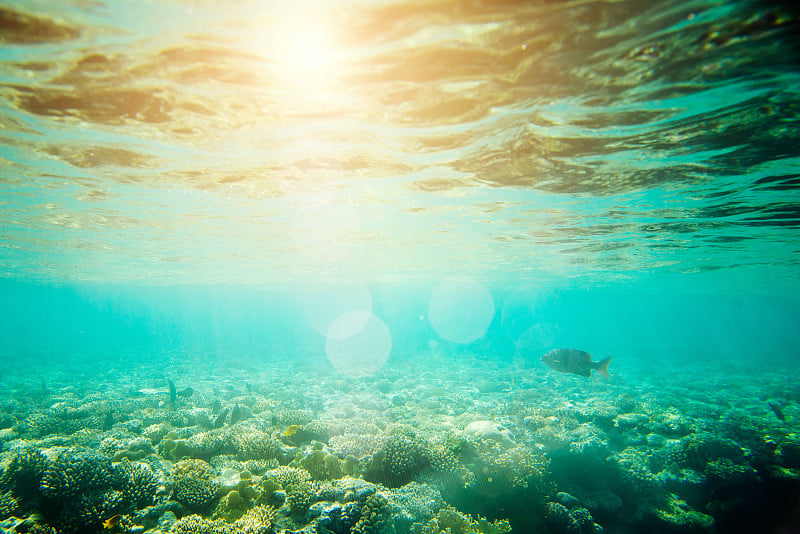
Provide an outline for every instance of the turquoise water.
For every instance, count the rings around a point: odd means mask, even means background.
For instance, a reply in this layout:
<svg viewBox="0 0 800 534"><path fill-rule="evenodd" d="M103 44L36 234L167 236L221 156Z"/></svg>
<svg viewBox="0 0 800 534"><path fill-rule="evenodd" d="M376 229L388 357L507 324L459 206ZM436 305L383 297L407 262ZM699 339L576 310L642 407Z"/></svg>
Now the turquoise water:
<svg viewBox="0 0 800 534"><path fill-rule="evenodd" d="M378 436L353 473L395 504L403 486L367 460L411 428L430 451L484 419L510 430L517 452L505 441L469 456L453 445L451 462L480 480L455 489L423 468L400 478L431 487L462 515L509 521L515 532L642 532L796 532L800 468L798 365L800 361L800 154L798 12L777 2L368 2L242 2L28 1L0 4L0 353L1 489L0 520L39 522L62 532L97 532L111 515L124 515L119 531L186 532L178 521L196 511L208 521L214 510L195 510L177 497L176 455L154 436L150 467L165 489L151 498L159 513L102 501L85 520L33 515L52 495L24 492L12 482L12 458L32 446L56 462L59 446L113 455L143 433L129 421L168 425L175 441L217 431L234 440L258 431L292 449L273 459L286 466L320 448L345 463L343 436ZM271 530L313 528L338 534L446 531L443 517L394 504L387 524L356 527L337 522L344 500L331 500L328 524L264 496L279 518ZM540 357L555 348L574 348L612 359L610 382L549 370ZM112 427L82 419L83 429L36 426L43 416L64 422L64 405L96 414L114 413ZM187 457L210 462L217 473L244 470L242 444L235 454L212 454L195 443ZM545 490L527 469L546 461L556 491ZM226 410L220 429L203 424L198 412L220 417L214 399ZM511 482L505 490L480 477L494 468ZM253 410L247 420L224 419L239 404ZM283 410L312 410L311 420L278 417ZM168 383L195 393L171 400ZM305 429L307 425L327 426L328 440ZM335 485L343 479L330 473L320 479ZM685 421L665 431L669 417Z"/></svg>

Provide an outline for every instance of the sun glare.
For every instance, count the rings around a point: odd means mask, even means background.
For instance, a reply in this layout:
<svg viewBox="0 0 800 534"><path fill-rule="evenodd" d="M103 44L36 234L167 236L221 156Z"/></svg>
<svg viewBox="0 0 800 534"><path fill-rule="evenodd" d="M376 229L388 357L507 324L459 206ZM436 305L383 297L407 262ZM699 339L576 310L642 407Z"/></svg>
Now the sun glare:
<svg viewBox="0 0 800 534"><path fill-rule="evenodd" d="M269 61L274 68L276 77L284 82L303 90L319 90L324 89L335 80L342 65L342 50L336 38L336 28L330 13L320 5L312 2L308 5L294 3L291 8L273 10L264 19L264 24L258 28L256 39L257 52Z"/></svg>

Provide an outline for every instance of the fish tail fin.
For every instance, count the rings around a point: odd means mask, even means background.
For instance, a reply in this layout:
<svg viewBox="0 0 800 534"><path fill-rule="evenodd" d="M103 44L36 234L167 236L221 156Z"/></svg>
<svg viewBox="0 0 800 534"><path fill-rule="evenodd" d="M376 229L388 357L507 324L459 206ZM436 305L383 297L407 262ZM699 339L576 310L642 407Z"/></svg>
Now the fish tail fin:
<svg viewBox="0 0 800 534"><path fill-rule="evenodd" d="M608 366L611 360L611 356L609 356L604 359L600 361L595 363L594 367L597 371L605 380L609 380L608 370Z"/></svg>

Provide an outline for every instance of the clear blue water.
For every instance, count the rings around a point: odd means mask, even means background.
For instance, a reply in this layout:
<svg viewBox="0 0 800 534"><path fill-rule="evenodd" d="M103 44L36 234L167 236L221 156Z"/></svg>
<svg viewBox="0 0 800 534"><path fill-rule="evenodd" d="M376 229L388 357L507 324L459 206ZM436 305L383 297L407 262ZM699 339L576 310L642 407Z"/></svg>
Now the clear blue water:
<svg viewBox="0 0 800 534"><path fill-rule="evenodd" d="M83 380L128 368L233 361L371 376L415 362L497 362L545 373L540 355L556 347L578 347L598 357L612 355L612 377L620 383L645 383L648 376L709 374L708 392L718 388L718 374L745 368L752 374L792 376L800 362L800 153L800 54L797 10L777 2L742 1L624 2L352 2L346 9L336 2L174 1L4 1L0 13L0 385L31 383L66 372Z"/></svg>

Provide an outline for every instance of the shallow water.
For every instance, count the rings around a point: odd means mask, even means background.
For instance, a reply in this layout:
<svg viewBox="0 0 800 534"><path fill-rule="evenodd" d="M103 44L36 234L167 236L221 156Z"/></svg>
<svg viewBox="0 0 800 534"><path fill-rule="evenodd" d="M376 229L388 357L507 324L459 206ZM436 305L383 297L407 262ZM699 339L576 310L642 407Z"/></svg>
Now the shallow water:
<svg viewBox="0 0 800 534"><path fill-rule="evenodd" d="M0 468L26 445L49 451L55 446L99 448L104 437L127 447L136 432L132 420L169 425L186 440L206 430L197 413L211 413L214 399L230 410L247 398L254 417L210 432L270 432L297 454L313 454L312 442L289 436L292 420L275 416L281 410L312 409L314 425L327 425L326 451L340 455L348 421L383 438L413 428L432 450L476 421L489 420L509 428L518 447L551 463L554 485L575 496L607 532L765 532L791 522L792 499L761 502L756 496L794 495L800 478L799 393L794 380L800 354L800 208L798 11L774 1L598 2L235 2L7 1L0 8L0 231ZM510 520L515 532L559 534L572 528L544 513L557 494L526 493L501 462L527 466L525 458L486 451L454 460L466 470L498 469L516 481L506 490L467 485L458 492L422 469L411 478L433 486L462 513ZM597 360L611 354L611 381L555 372L539 359L558 346L585 349ZM36 426L43 417L64 418L63 405L91 412L114 406L113 428L86 422L82 435L69 425ZM24 503L13 513L24 519L43 496L22 496L0 476L0 490ZM703 461L672 461L674 448L707 450ZM196 390L193 395L170 402L166 381ZM151 531L171 528L148 524L133 510L115 509ZM432 516L419 512L413 519L435 533ZM154 443L158 463L178 461ZM243 466L215 459L218 473ZM164 485L170 492L177 479L165 467ZM739 510L766 510L761 523ZM508 502L533 507L535 521ZM66 533L73 527L53 519L48 523ZM293 531L312 524L294 516ZM389 483L373 470L370 482Z"/></svg>

